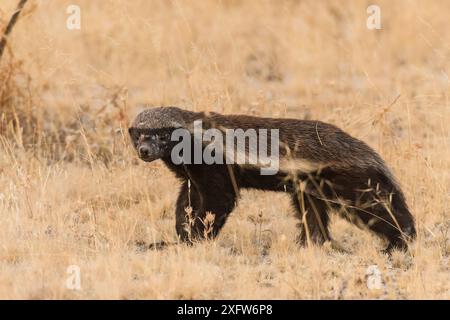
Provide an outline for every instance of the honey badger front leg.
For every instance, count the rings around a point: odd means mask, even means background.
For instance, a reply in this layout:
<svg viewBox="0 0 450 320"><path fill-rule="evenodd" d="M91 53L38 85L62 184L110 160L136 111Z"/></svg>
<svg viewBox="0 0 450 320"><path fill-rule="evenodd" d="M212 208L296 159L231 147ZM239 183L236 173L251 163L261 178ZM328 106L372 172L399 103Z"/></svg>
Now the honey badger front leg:
<svg viewBox="0 0 450 320"><path fill-rule="evenodd" d="M236 195L229 177L225 166L214 165L201 168L195 165L185 165L186 176L186 180L183 182L176 206L176 231L181 241L190 243L207 238L213 238L217 236L235 206L236 200Z"/></svg>
<svg viewBox="0 0 450 320"><path fill-rule="evenodd" d="M201 207L201 200L196 189L190 186L190 182L187 180L183 182L176 204L176 231L180 240L184 242L189 242L203 234L203 226L198 219L195 218L199 216L199 211Z"/></svg>

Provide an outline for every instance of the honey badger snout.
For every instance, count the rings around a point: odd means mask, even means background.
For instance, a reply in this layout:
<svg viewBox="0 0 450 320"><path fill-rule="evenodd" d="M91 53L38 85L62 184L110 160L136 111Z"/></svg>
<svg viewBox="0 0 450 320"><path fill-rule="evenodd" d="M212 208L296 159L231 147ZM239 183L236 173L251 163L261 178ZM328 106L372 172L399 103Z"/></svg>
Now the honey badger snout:
<svg viewBox="0 0 450 320"><path fill-rule="evenodd" d="M150 146L144 145L142 146L140 146L138 152L139 152L139 156L142 157L146 158L150 155L151 151L149 147Z"/></svg>
<svg viewBox="0 0 450 320"><path fill-rule="evenodd" d="M163 156L162 151L157 141L150 141L146 140L148 141L141 141L137 147L138 154L141 159L147 162L150 162L160 158Z"/></svg>

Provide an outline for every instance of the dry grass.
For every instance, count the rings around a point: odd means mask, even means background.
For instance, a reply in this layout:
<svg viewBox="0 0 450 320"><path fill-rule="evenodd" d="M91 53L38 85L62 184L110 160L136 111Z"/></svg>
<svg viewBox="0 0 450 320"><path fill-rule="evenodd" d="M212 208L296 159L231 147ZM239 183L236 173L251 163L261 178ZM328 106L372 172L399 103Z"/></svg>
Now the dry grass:
<svg viewBox="0 0 450 320"><path fill-rule="evenodd" d="M450 299L450 82L450 52L450 1L376 1L381 7L383 30L366 29L367 1L261 1L150 1L30 0L11 36L8 49L0 64L0 282L0 298L124 298L212 298L325 299L380 298L397 299ZM245 191L242 200L218 239L189 248L181 245L162 251L138 251L135 241L175 240L174 205L177 181L160 163L145 164L136 160L123 129L141 105L179 105L189 109L317 119L334 123L373 146L388 162L401 182L416 218L419 235L410 254L396 252L390 261L378 251L384 245L378 239L335 218L331 229L337 240L352 253L346 254L327 248L299 248L293 243L296 233L295 222L286 195ZM66 7L75 2L81 6L82 28L78 32L65 29ZM384 289L368 290L365 275L368 266L376 264L381 271ZM78 265L81 271L81 290L66 289L67 266ZM1 21L5 22L17 3L11 0L0 2Z"/></svg>

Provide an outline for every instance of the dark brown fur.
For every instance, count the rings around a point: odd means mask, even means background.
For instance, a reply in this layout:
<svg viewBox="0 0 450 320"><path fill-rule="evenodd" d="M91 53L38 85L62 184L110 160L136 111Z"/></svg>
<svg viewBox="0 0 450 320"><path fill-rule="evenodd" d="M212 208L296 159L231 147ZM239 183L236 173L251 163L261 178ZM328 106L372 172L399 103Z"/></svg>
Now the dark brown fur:
<svg viewBox="0 0 450 320"><path fill-rule="evenodd" d="M261 175L258 167L251 166L216 164L191 164L175 165L171 160L170 153L171 143L162 142L161 153L155 158L161 158L182 182L176 205L176 230L181 240L189 242L206 237L204 221L207 212L213 213L215 218L210 235L216 237L237 203L239 190L245 188L285 192L290 194L297 216L300 220L300 229L299 242L304 245L309 239L314 243L321 244L331 239L328 229L329 217L330 212L337 212L346 219L360 226L367 228L389 241L388 251L394 248L407 249L407 240L414 238L416 234L413 217L409 211L402 192L389 169L377 153L363 142L352 137L333 125L317 121L265 118L240 115L222 115L215 113L196 113L173 107L161 107L147 110L138 115L130 129L130 135L135 143L135 147L139 150L142 133L156 134L173 130L180 127L191 128L192 122L197 119L202 119L204 128L253 129L279 129L280 137L280 158L291 161L295 168L281 166L277 175ZM189 221L186 209L189 205L192 209L191 220Z"/></svg>

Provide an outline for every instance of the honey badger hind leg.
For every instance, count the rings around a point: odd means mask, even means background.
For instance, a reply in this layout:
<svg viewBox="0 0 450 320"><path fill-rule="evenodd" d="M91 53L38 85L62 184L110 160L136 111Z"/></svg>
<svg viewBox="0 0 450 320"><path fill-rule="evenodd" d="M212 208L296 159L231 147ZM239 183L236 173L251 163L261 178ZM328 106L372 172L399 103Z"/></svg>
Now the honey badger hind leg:
<svg viewBox="0 0 450 320"><path fill-rule="evenodd" d="M388 240L388 245L384 252L389 254L395 249L408 250L408 241L415 239L416 234L416 230L413 217L407 206L404 195L390 173L377 168L375 169L367 169L358 173L357 169L351 173L347 172L340 176L335 174L331 179L336 187L335 190L337 198L345 199L346 204L341 205L340 210L341 215L349 221L356 224L367 228L382 238Z"/></svg>
<svg viewBox="0 0 450 320"><path fill-rule="evenodd" d="M396 249L404 251L408 250L408 243L416 238L416 230L413 217L407 206L403 195L401 191L398 189L392 193L392 199L388 205L384 204L374 209L373 211L376 215L384 218L384 221L376 221L374 225L370 226L369 228L388 240L388 245L383 252L390 255L393 250Z"/></svg>
<svg viewBox="0 0 450 320"><path fill-rule="evenodd" d="M350 219L351 222L361 223L370 230L382 238L386 239L388 243L387 247L382 252L389 254L395 249L405 251L408 249L408 242L414 239L416 235L416 231L412 217L408 211L401 211L392 204L391 208L386 208L386 204L381 203L377 203L368 208L358 208L353 210L357 217L357 219Z"/></svg>
<svg viewBox="0 0 450 320"><path fill-rule="evenodd" d="M300 191L292 193L292 202L296 211L296 216L299 220L298 226L300 227L300 232L297 238L297 242L302 246L308 245L309 243L321 245L328 241L332 241L328 228L329 223L328 204L324 201L317 198L312 195Z"/></svg>
<svg viewBox="0 0 450 320"><path fill-rule="evenodd" d="M176 229L179 239L184 242L191 244L196 241L215 238L219 233L236 204L236 195L229 181L220 179L213 173L198 175L197 169L187 168L191 181L191 185L189 189L188 181L184 181L177 201L176 210ZM216 170L217 174L223 173ZM211 216L207 216L210 212Z"/></svg>

